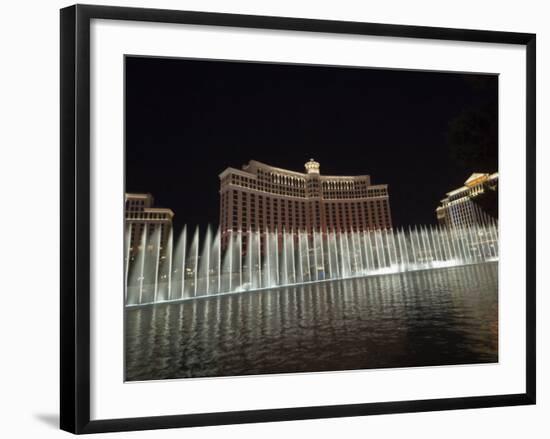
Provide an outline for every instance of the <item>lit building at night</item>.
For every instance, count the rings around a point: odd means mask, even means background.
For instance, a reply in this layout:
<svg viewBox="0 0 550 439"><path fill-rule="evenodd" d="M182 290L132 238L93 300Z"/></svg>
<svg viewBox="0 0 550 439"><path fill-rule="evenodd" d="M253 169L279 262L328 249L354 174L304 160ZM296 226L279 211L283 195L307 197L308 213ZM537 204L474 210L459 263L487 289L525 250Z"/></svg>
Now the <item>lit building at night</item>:
<svg viewBox="0 0 550 439"><path fill-rule="evenodd" d="M487 173L473 173L466 181L463 186L447 193L445 198L441 200L441 204L436 209L436 214L439 224L448 227L456 227L467 226L491 222L498 218L498 173L489 174Z"/></svg>
<svg viewBox="0 0 550 439"><path fill-rule="evenodd" d="M127 193L125 196L125 222L127 253L131 261L133 259L144 242L152 249L160 243L160 252L162 256L166 251L170 233L172 229L172 219L174 215L172 209L164 208L154 207L154 197L150 194L145 194Z"/></svg>
<svg viewBox="0 0 550 439"><path fill-rule="evenodd" d="M312 159L305 164L305 173L274 167L252 160L241 169L227 168L220 175L220 221L222 240L231 231L281 231L332 232L349 232L392 228L388 188L386 184L372 185L370 175L350 176L329 176L320 174L320 164Z"/></svg>

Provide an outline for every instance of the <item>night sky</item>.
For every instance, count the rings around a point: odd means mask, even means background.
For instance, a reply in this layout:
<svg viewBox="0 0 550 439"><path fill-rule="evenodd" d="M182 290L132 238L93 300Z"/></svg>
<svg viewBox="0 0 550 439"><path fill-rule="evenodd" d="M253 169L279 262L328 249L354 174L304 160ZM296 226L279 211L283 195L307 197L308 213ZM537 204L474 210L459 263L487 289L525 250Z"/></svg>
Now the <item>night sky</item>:
<svg viewBox="0 0 550 439"><path fill-rule="evenodd" d="M170 207L175 213L174 224L177 232L185 223L191 226L211 224L217 225L219 218L218 175L228 166L238 168L253 159L278 167L304 172L303 164L312 157L321 163L321 174L344 175L370 174L373 184L388 183L393 226L436 223L435 209L445 193L462 185L472 172L497 172L498 77L494 75L462 74L338 67L133 57L126 57L126 192L151 192L158 207Z"/></svg>

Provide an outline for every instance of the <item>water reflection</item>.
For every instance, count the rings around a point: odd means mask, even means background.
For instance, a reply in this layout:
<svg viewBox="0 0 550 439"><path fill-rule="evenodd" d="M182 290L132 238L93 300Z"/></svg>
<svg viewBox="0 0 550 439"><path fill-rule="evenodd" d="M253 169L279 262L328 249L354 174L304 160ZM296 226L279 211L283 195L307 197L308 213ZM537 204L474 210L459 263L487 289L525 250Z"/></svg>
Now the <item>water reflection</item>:
<svg viewBox="0 0 550 439"><path fill-rule="evenodd" d="M128 380L136 380L344 370L374 368L498 362L498 280L496 263L484 263L470 266L343 280L217 297L201 300L153 306L126 310L126 372Z"/></svg>

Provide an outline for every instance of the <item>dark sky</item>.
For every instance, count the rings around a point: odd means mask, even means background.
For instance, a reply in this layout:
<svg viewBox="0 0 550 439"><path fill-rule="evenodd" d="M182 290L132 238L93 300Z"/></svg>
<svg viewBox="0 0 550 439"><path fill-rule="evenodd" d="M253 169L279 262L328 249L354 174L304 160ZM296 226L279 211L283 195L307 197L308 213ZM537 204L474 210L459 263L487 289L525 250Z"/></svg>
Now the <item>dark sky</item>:
<svg viewBox="0 0 550 439"><path fill-rule="evenodd" d="M134 57L126 57L126 192L151 192L158 206L171 208L175 213L175 227L218 224L219 184L218 174L229 166L239 168L252 158L275 166L303 172L303 164L312 157L321 163L321 174L344 175L370 174L372 182L389 184L391 210L394 226L436 223L435 209L445 193L461 185L472 172L493 172L497 170L497 124L498 76L482 75L314 66Z"/></svg>

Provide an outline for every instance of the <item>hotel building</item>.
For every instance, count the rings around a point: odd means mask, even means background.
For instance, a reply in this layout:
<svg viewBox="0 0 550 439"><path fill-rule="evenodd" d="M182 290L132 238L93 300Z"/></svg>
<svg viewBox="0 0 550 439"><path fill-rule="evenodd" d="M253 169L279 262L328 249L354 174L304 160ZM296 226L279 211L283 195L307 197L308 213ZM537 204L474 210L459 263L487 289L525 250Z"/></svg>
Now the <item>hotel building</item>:
<svg viewBox="0 0 550 439"><path fill-rule="evenodd" d="M153 207L155 198L150 194L145 194L127 193L125 196L125 222L127 242L127 253L132 261L135 257L142 244L142 240L145 232L145 238L148 246L152 249L154 245L151 241L157 230L160 232L161 255L165 255L170 232L172 228L172 219L174 215L172 209Z"/></svg>
<svg viewBox="0 0 550 439"><path fill-rule="evenodd" d="M274 167L252 160L241 169L227 168L220 175L220 220L222 239L226 239L228 232L253 230L266 231L298 231L347 232L374 229L388 229L392 227L388 189L387 184L372 185L370 175L352 176L335 176L321 175L319 163L312 159L305 164L305 173Z"/></svg>
<svg viewBox="0 0 550 439"><path fill-rule="evenodd" d="M463 186L447 193L445 198L441 200L441 204L436 209L436 214L439 224L449 227L456 227L467 226L477 224L483 224L498 218L498 173L489 174L487 173L473 173L466 181Z"/></svg>

